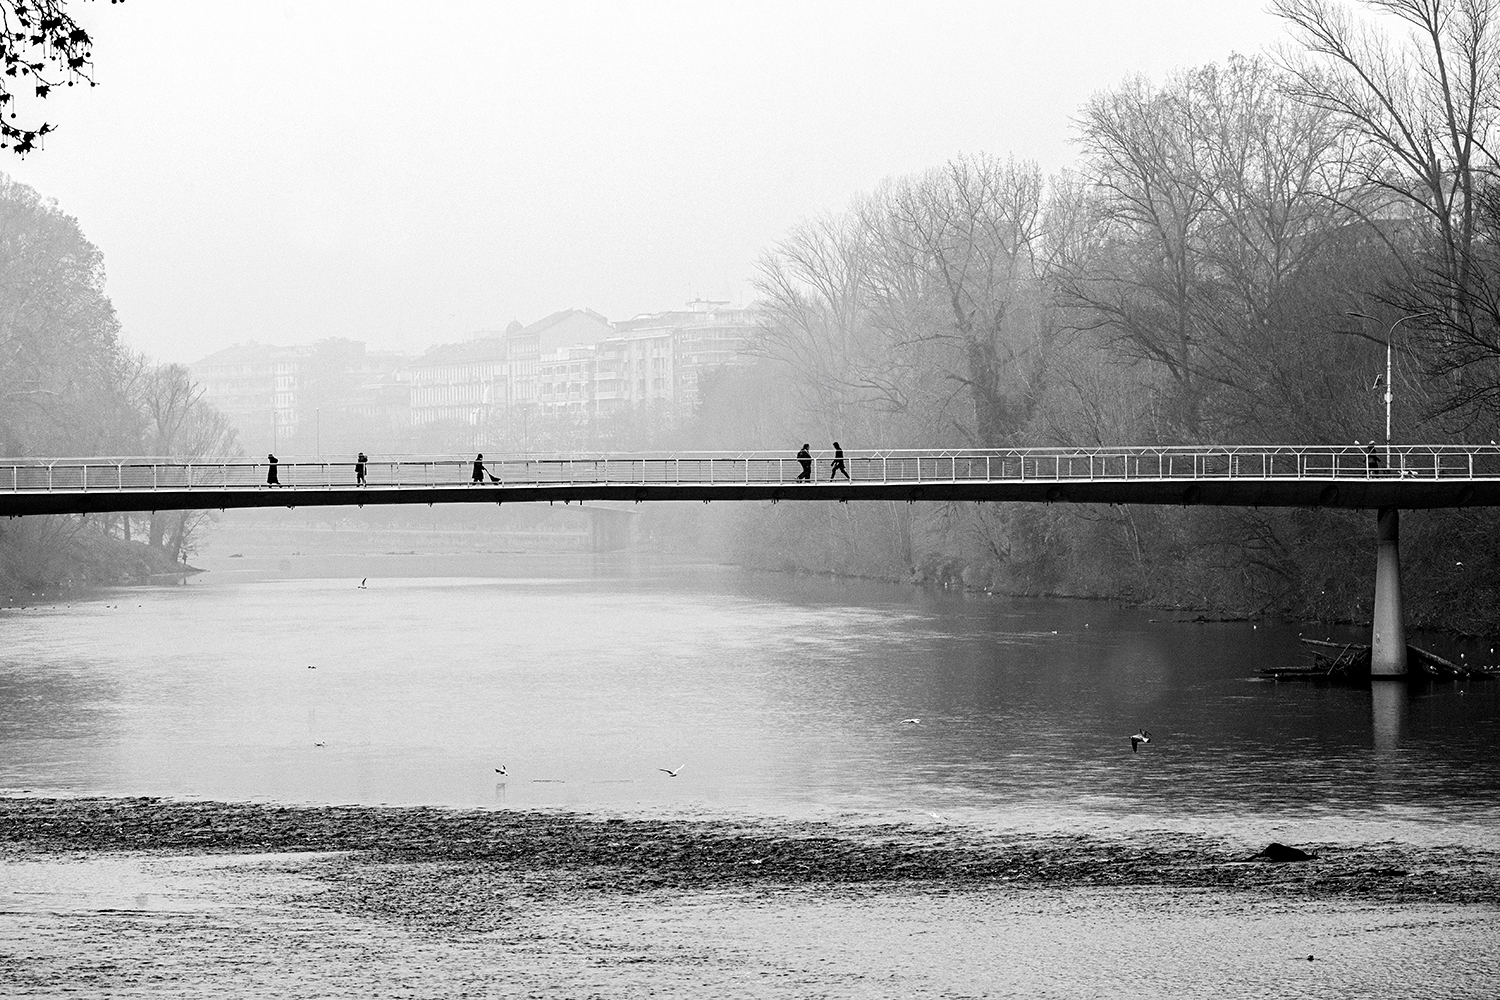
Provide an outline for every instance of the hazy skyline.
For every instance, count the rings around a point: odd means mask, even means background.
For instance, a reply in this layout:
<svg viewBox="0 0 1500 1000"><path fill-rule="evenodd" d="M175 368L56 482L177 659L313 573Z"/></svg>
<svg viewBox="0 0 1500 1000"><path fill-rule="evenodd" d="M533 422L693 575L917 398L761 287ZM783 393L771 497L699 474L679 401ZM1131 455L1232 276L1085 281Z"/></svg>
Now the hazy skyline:
<svg viewBox="0 0 1500 1000"><path fill-rule="evenodd" d="M370 2L193 4L182 0L134 0L123 6L75 3L73 14L96 36L96 87L60 92L39 107L61 129L25 161L6 154L0 169L58 202L105 253L111 294L130 345L164 361L190 361L235 342L299 343L337 335L410 351L568 307L590 307L613 319L679 306L694 295L747 302L758 255L801 219L840 209L885 178L925 169L963 152L1036 159L1048 173L1074 160L1070 120L1085 98L1137 72L1159 80L1168 71L1260 51L1282 34L1259 0L1060 4L1046 12L1013 4L532 5L433 4L426 20L411 19L412 6Z"/></svg>

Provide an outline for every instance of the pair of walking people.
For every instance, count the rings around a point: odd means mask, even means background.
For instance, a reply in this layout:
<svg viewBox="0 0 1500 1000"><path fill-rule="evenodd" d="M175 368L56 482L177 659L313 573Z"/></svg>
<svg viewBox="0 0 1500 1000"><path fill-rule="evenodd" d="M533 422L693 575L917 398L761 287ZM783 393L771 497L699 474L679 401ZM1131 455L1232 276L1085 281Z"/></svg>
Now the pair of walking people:
<svg viewBox="0 0 1500 1000"><path fill-rule="evenodd" d="M808 443L804 443L796 455L802 469L796 477L796 481L809 482L813 481L813 461ZM834 454L829 473L829 481L834 480L839 473L843 474L846 481L851 481L845 462L843 451L839 442L833 441Z"/></svg>
<svg viewBox="0 0 1500 1000"><path fill-rule="evenodd" d="M267 460L268 466L266 484L272 487L280 486L279 477L279 459L273 454L267 454ZM362 487L366 485L368 459L364 452L359 452L355 466L356 484Z"/></svg>

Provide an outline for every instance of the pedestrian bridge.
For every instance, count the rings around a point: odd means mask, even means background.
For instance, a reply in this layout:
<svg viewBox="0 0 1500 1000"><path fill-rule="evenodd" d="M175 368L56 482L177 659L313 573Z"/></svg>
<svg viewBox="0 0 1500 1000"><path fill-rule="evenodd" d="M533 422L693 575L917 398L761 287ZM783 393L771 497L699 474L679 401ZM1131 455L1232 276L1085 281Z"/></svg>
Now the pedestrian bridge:
<svg viewBox="0 0 1500 1000"><path fill-rule="evenodd" d="M472 458L380 458L367 463L367 485L357 485L354 461L294 460L278 463L278 485L267 485L268 463L235 459L191 462L148 458L0 459L0 516L165 510L393 504L624 501L924 501L1039 502L1371 509L1500 505L1500 446L1399 445L1374 449L1353 445L1282 445L846 451L847 478L830 481L831 455L814 454L812 482L798 482L802 464L788 452L708 452L506 456L485 460L482 484L472 483Z"/></svg>

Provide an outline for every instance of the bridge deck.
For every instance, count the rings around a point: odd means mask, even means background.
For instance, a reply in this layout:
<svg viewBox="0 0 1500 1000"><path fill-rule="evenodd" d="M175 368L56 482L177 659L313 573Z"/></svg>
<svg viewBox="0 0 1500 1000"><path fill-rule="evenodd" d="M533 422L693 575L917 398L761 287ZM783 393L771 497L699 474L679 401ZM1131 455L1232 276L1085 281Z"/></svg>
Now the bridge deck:
<svg viewBox="0 0 1500 1000"><path fill-rule="evenodd" d="M799 482L800 463L784 453L703 453L502 458L485 462L483 485L471 484L472 459L378 460L367 464L367 486L357 486L354 462L279 462L277 486L268 486L265 461L174 462L145 459L61 459L0 461L0 516L97 512L296 506L566 501L863 500L1037 502L1411 509L1500 504L1500 446L1402 446L1385 449L1326 446L1270 446L847 452L848 480L829 481L830 456L815 457L812 483Z"/></svg>

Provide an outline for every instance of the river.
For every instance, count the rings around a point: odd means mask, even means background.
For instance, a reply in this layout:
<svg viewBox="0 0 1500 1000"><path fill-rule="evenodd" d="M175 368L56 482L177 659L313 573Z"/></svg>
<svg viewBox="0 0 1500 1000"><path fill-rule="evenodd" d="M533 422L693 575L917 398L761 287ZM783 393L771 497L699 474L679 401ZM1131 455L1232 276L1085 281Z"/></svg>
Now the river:
<svg viewBox="0 0 1500 1000"><path fill-rule="evenodd" d="M1273 840L1300 845L1377 844L1488 851L1500 848L1500 684L1480 682L1356 689L1260 680L1257 668L1302 661L1301 635L1359 640L1358 632L1271 623L1188 623L1185 615L1080 601L1026 600L634 558L518 555L313 557L275 566L218 554L187 586L130 589L0 612L0 796L154 796L235 801L542 809L627 816L828 821L846 826L943 823L968 832L1115 835L1141 830L1218 838L1254 850ZM1488 660L1489 646L1474 643L1443 651ZM1144 727L1152 740L1133 752L1129 736Z"/></svg>

